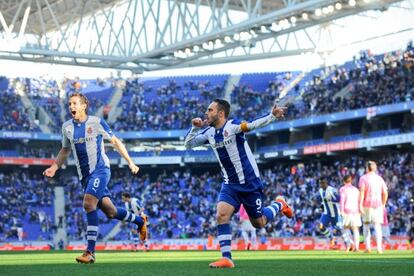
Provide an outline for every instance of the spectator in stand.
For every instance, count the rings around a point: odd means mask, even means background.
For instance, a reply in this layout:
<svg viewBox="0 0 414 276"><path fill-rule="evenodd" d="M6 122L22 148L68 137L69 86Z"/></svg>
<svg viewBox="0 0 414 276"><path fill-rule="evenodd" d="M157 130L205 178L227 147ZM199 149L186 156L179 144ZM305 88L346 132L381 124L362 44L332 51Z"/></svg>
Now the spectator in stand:
<svg viewBox="0 0 414 276"><path fill-rule="evenodd" d="M172 80L166 85L156 88L157 98L147 101L144 94L156 90L151 87L146 87L136 79L132 79L127 81L124 91L124 97L130 97L130 100L122 102L122 113L117 119L113 126L114 130L122 131L147 130L182 129L187 127L188 122L191 118L199 116L205 112L205 106L212 98L221 97L224 93L224 85L211 86L209 82L189 81L185 83L182 87ZM199 91L200 96L191 96L195 91ZM177 96L178 92L182 94L182 96Z"/></svg>
<svg viewBox="0 0 414 276"><path fill-rule="evenodd" d="M354 60L354 69L338 66L328 67L319 75L314 76L311 82L303 87L294 88L300 92L300 97L290 106L286 119L294 119L361 108L410 101L414 100L414 49L409 45L405 51L397 51L378 58L367 53L363 53L360 58ZM247 83L233 89L232 102L239 104L239 109L235 112L237 117L254 119L257 115L256 110L263 110L269 108L269 104L278 98L278 94L274 89L275 85L271 82L268 91L254 91ZM349 93L343 97L334 96L345 88L349 89Z"/></svg>
<svg viewBox="0 0 414 276"><path fill-rule="evenodd" d="M165 171L155 176L145 175L130 177L121 170L112 170L113 179L109 185L114 198L120 198L123 189L132 194L146 190L143 197L151 222L149 230L150 238L156 240L167 238L182 238L186 232L188 237L206 238L214 233L215 226L213 203L217 196L217 188L220 184L220 175L215 173L190 174L187 170ZM365 172L364 159L360 157L353 157L343 161L314 161L295 164L278 164L262 171L266 201L282 193L291 195L291 205L296 211L295 215L300 224L280 218L266 228L268 237L318 236L316 230L321 211L320 207L307 196L318 192L318 180L322 177L329 179L329 184L337 188L344 175L348 174L352 176L354 185L358 183L359 179ZM12 173L0 173L0 208L4 211L0 215L0 240L4 241L7 237L12 236L13 218L21 219L23 223L27 222L40 225L39 208L52 206L53 193L52 186L34 174L19 170ZM408 235L412 223L414 200L414 154L410 153L387 154L377 162L378 172L389 186L389 197L387 205L389 217L390 235ZM65 201L71 203L65 207L65 221L69 240L84 240L86 226L82 206L81 188L76 177L63 177L59 181L65 188ZM123 229L114 239L119 240L128 239L128 229ZM51 233L41 233L46 239L53 238ZM100 224L111 223L107 218L101 218ZM54 223L49 223L48 227L53 229Z"/></svg>
<svg viewBox="0 0 414 276"><path fill-rule="evenodd" d="M24 108L21 102L20 97L15 91L13 87L9 87L9 89L4 91L0 91L0 130L5 131L34 131L38 129L30 120L28 114L28 109Z"/></svg>
<svg viewBox="0 0 414 276"><path fill-rule="evenodd" d="M41 230L41 235L43 239L52 239L53 232L51 231L49 226L52 220L49 215L42 211L44 207L52 207L53 191L50 185L41 178L36 175L32 175L25 171L19 170L14 171L0 172L0 208L3 212L0 216L0 241L11 240L17 240L24 239L26 230L23 222L28 221L32 224L37 224Z"/></svg>

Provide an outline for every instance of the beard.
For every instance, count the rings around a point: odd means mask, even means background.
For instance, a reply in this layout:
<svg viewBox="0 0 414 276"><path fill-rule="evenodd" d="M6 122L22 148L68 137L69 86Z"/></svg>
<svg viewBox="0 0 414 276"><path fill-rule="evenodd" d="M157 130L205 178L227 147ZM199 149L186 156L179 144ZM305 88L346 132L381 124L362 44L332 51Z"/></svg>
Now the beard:
<svg viewBox="0 0 414 276"><path fill-rule="evenodd" d="M218 120L219 119L218 116L213 116L215 117L211 117L211 122L207 124L210 125L208 126L215 127L216 123Z"/></svg>

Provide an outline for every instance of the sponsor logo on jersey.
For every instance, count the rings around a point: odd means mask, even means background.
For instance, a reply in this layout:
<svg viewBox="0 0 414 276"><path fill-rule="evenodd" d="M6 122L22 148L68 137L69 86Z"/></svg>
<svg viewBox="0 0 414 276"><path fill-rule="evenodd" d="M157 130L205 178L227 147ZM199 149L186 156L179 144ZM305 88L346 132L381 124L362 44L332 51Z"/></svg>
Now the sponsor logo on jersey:
<svg viewBox="0 0 414 276"><path fill-rule="evenodd" d="M90 142L94 141L94 137L81 137L79 138L73 139L73 143L76 144L81 144L86 142Z"/></svg>
<svg viewBox="0 0 414 276"><path fill-rule="evenodd" d="M233 139L229 139L218 143L216 143L212 146L215 148L221 148L229 145L233 143Z"/></svg>

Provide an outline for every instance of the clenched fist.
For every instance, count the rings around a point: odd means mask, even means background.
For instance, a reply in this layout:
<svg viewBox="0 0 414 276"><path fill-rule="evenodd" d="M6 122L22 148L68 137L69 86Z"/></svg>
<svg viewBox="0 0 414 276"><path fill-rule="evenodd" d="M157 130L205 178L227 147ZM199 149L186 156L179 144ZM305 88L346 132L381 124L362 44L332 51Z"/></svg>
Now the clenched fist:
<svg viewBox="0 0 414 276"><path fill-rule="evenodd" d="M193 126L197 128L201 128L206 122L206 120L203 121L202 119L198 117L198 118L191 119L193 120L191 121Z"/></svg>

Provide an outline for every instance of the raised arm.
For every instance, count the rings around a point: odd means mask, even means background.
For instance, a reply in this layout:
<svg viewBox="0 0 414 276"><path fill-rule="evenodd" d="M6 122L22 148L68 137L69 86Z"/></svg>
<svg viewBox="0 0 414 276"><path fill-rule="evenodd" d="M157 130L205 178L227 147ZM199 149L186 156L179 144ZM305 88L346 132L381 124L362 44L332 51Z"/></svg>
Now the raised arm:
<svg viewBox="0 0 414 276"><path fill-rule="evenodd" d="M208 141L208 139L205 133L209 128L207 128L201 132L199 132L201 127L206 123L200 118L196 118L192 120L192 127L189 132L186 136L185 138L184 145L186 149L190 149L199 146L205 145Z"/></svg>
<svg viewBox="0 0 414 276"><path fill-rule="evenodd" d="M250 122L245 121L240 124L237 132L246 132L264 127L276 120L284 117L284 114L287 108L286 107L282 107L274 106L269 114L265 116L256 119Z"/></svg>

